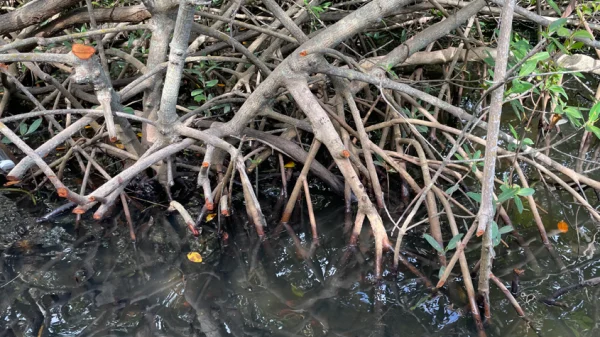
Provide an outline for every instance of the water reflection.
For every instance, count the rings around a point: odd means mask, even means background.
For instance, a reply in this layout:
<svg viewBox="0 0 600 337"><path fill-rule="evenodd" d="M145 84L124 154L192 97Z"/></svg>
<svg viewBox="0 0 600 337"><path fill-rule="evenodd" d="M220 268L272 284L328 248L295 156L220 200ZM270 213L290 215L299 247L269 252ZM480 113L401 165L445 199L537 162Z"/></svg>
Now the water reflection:
<svg viewBox="0 0 600 337"><path fill-rule="evenodd" d="M343 229L344 210L330 205L317 214L320 233L318 246L311 243L310 228L301 221L288 228L271 229L279 235L262 242L257 240L251 230L246 230L244 217L239 214L223 225L231 234L226 245L215 236L215 232L205 231L199 241L190 236L177 220L156 215L144 218L138 229L139 242L136 247L130 242L126 226L117 220L102 225L85 221L77 232L69 219L32 228L24 235L8 242L2 253L0 284L0 336L388 336L476 336L476 330L470 317L461 280L458 276L439 292L431 292L427 284L438 279L433 256L422 255L425 245L418 236L408 240L406 262L398 271L385 269L382 282L373 282L373 257L367 228L358 249L347 247ZM521 230L522 241L509 235L504 246L498 246L494 272L509 289L514 267L523 269L518 300L535 327L543 331L543 336L595 336L598 332L599 313L597 301L600 289L591 287L567 293L557 300L566 306L550 306L540 301L560 288L597 276L600 263L595 252L584 254L584 250L597 242L594 225L580 222L581 232L553 233L554 257L539 241L534 227ZM502 293L494 287L491 296L493 317L487 329L488 336L536 336L536 332L520 319ZM3 230L9 232L10 219L21 218L33 223L33 218L8 199L3 199ZM192 263L185 255L192 250L202 254L203 263ZM475 242L469 249L469 261L475 261L480 249ZM423 273L418 276L406 266L412 266ZM391 256L386 256L385 266L391 267ZM555 262L562 261L564 269Z"/></svg>

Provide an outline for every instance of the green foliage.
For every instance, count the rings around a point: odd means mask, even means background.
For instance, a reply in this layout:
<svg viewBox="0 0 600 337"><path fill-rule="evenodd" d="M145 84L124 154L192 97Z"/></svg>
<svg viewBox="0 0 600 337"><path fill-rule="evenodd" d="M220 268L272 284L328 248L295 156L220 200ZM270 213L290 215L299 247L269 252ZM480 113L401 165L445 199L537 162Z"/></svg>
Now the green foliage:
<svg viewBox="0 0 600 337"><path fill-rule="evenodd" d="M215 87L220 81L217 79L208 80L206 77L212 71L220 68L220 65L214 62L210 61L208 62L200 62L194 66L190 69L186 69L185 71L195 76L202 85L202 87L194 90L190 94L194 101L201 103L211 99L213 96L212 92L208 89ZM218 107L214 107L211 109L215 109ZM231 107L227 104L228 108Z"/></svg>
<svg viewBox="0 0 600 337"><path fill-rule="evenodd" d="M378 166L382 167L389 173L397 173L397 171L388 165L382 157L377 154L375 154L376 159L373 163Z"/></svg>
<svg viewBox="0 0 600 337"><path fill-rule="evenodd" d="M503 181L505 182L500 186L501 193L497 197L495 204L498 205L510 200L513 200L517 209L520 214L524 211L522 200L519 198L530 196L535 193L535 189L529 187L523 188L516 184L509 185L507 181ZM471 192L465 193L472 199L477 202L481 204L482 198L481 193Z"/></svg>
<svg viewBox="0 0 600 337"><path fill-rule="evenodd" d="M27 123L23 122L19 125L19 134L24 137L21 138L25 140L29 137L25 137L33 133L38 130L42 123L43 119L40 117L32 122L29 126ZM1 142L5 144L9 144L12 143L8 138L4 137L3 137L1 141Z"/></svg>
<svg viewBox="0 0 600 337"><path fill-rule="evenodd" d="M526 137L521 140L519 135L516 130L512 125L513 124L509 124L510 131L512 135L518 142L517 144L512 143L508 144L508 150L513 151L514 151L519 147L523 148L523 150L526 146L530 146L534 144L534 143L531 139Z"/></svg>
<svg viewBox="0 0 600 337"><path fill-rule="evenodd" d="M483 167L484 163L482 159L482 154L481 150L477 150L475 153L471 153L468 147L464 146L463 147L464 151L466 152L467 158L465 158L461 155L457 153L455 153L455 157L462 161L473 160L470 164L471 169L474 174L477 170L477 167Z"/></svg>
<svg viewBox="0 0 600 337"><path fill-rule="evenodd" d="M123 112L130 114L132 114L133 116L134 112L134 109L130 107L124 107L123 110Z"/></svg>
<svg viewBox="0 0 600 337"><path fill-rule="evenodd" d="M468 196L475 201L479 203L481 203L482 197L481 198L481 193L470 192L466 192L467 196Z"/></svg>
<svg viewBox="0 0 600 337"><path fill-rule="evenodd" d="M596 1L589 1L582 3L577 7L577 11L578 15L581 19L584 19L584 17L592 17L597 15L597 13L600 13L600 2Z"/></svg>
<svg viewBox="0 0 600 337"><path fill-rule="evenodd" d="M540 95L549 94L554 108L554 113L566 118L575 128L583 127L588 131L593 133L600 138L600 128L594 125L598 119L598 112L592 113L592 110L598 111L600 107L591 108L587 121L582 112L582 108L568 105L569 97L562 84L563 69L556 64L550 59L550 55L557 51L568 54L583 47L583 43L575 39L593 39L592 35L585 30L572 31L566 28L567 19L561 18L552 22L542 34L550 42L545 51L538 52L522 63L517 77L512 79L510 85L505 93L505 97L509 100L514 111L519 119L523 119L525 109L517 98L532 93ZM508 66L513 66L525 58L532 48L529 41L514 33L510 49L512 57ZM517 146L532 145L533 141L528 138L520 139L511 125L511 132L520 145L510 144L508 149L512 151L516 150ZM547 2L558 14L560 10L553 1ZM583 18L583 7L578 7L578 15ZM491 65L494 61L488 57L485 61ZM572 73L573 76L583 77L580 73ZM558 38L564 39L561 43ZM592 8L587 5L586 9Z"/></svg>
<svg viewBox="0 0 600 337"><path fill-rule="evenodd" d="M525 197L533 195L536 191L532 188L522 188L518 185L514 184L510 186L505 180L504 184L500 185L501 193L497 197L496 203L501 204L509 200L513 200L517 209L520 214L522 213L524 209L522 201L519 197Z"/></svg>
<svg viewBox="0 0 600 337"><path fill-rule="evenodd" d="M437 251L440 253L444 253L444 249L432 236L428 234L424 234L423 236L428 243Z"/></svg>
<svg viewBox="0 0 600 337"><path fill-rule="evenodd" d="M451 239L446 247L447 248L443 248L432 236L428 234L424 234L423 236L426 241L438 252L441 253L445 253L452 250L456 248L458 244L464 235L465 234L459 233Z"/></svg>
<svg viewBox="0 0 600 337"><path fill-rule="evenodd" d="M310 6L310 1L308 0L304 0L305 5L309 10L317 19L320 18L320 14L324 13L332 4L331 2L325 2L318 6Z"/></svg>
<svg viewBox="0 0 600 337"><path fill-rule="evenodd" d="M597 102L590 110L587 121L585 124L585 129L595 135L600 139L600 128L594 125L600 118L600 102Z"/></svg>
<svg viewBox="0 0 600 337"><path fill-rule="evenodd" d="M449 251L455 249L460 241L464 235L465 234L460 233L456 235L451 239L446 247L445 251Z"/></svg>
<svg viewBox="0 0 600 337"><path fill-rule="evenodd" d="M501 240L501 235L508 233L514 230L514 228L513 227L509 225L499 228L496 222L492 220L491 234L493 246L496 246L500 244Z"/></svg>

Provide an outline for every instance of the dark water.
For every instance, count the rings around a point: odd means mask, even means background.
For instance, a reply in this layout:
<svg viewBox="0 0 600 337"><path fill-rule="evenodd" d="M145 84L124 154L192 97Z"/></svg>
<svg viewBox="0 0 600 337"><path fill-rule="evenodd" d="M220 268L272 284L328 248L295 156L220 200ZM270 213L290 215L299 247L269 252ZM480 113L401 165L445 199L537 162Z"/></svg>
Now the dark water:
<svg viewBox="0 0 600 337"><path fill-rule="evenodd" d="M258 243L252 228L244 228L244 218L238 215L228 221L233 233L225 244L207 228L198 241L189 235L178 218L157 216L139 223L137 247L131 243L126 225L116 218L101 224L84 220L76 231L72 215L48 224L35 224L35 217L44 207L19 206L15 201L18 195L11 194L9 198L0 194L0 222L4 231L0 283L0 336L407 336L477 336L459 276L440 292L431 294L421 279L402 266L397 274L391 272L391 256L386 256L384 278L380 284L373 281L372 246L367 227L363 232L358 252L348 252L343 232L343 209L334 203L318 209L317 217L320 233L320 244L309 259L302 257L285 229L278 238ZM541 243L533 221L525 216L514 220L528 246L520 246L510 234L504 237L506 245L497 246L493 272L510 288L513 268L525 269L518 300L535 327L545 336L598 336L600 287L575 290L561 297L564 307L548 306L538 300L551 295L556 289L598 276L597 229L586 214L556 192L545 194L541 188L535 196L543 209L552 211L543 215L555 251L552 255ZM517 315L502 293L492 284L492 319L487 330L489 336L536 336L535 332ZM416 234L407 239L407 259L435 284L438 270L429 246ZM310 250L310 232L306 218L293 227L302 246ZM560 218L572 225L568 233L558 233L555 225ZM474 239L468 255L469 261L477 261L479 247ZM203 263L189 262L188 252L200 252ZM350 257L344 266L341 262L347 252ZM595 196L588 192L588 198L593 201Z"/></svg>

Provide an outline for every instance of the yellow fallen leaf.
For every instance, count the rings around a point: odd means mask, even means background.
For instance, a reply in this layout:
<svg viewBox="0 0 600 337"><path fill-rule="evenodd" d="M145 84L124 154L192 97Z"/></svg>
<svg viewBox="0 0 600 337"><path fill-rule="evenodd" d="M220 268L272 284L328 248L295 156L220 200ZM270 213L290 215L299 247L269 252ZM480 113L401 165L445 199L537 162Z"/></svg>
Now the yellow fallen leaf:
<svg viewBox="0 0 600 337"><path fill-rule="evenodd" d="M293 168L297 165L292 161L289 162L284 165L285 168Z"/></svg>
<svg viewBox="0 0 600 337"><path fill-rule="evenodd" d="M143 135L140 131L138 134L137 132L137 136L141 138Z"/></svg>
<svg viewBox="0 0 600 337"><path fill-rule="evenodd" d="M293 284L289 284L291 285L291 290L294 295L298 297L302 297L304 296L304 292Z"/></svg>
<svg viewBox="0 0 600 337"><path fill-rule="evenodd" d="M216 215L216 213L211 213L206 216L206 220L207 222L213 220Z"/></svg>
<svg viewBox="0 0 600 337"><path fill-rule="evenodd" d="M117 143L114 145L118 148L123 150L125 148L123 144L119 143Z"/></svg>
<svg viewBox="0 0 600 337"><path fill-rule="evenodd" d="M200 263L204 260L202 260L202 256L197 252L189 252L187 255L188 260L195 263Z"/></svg>
<svg viewBox="0 0 600 337"><path fill-rule="evenodd" d="M569 229L569 226L567 222L560 220L557 225L558 229L561 233L567 233Z"/></svg>

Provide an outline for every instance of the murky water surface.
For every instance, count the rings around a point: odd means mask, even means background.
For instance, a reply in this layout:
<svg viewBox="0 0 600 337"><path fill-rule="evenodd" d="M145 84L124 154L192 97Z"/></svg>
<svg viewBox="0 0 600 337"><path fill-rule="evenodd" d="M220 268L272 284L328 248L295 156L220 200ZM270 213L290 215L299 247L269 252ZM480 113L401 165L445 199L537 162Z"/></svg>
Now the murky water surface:
<svg viewBox="0 0 600 337"><path fill-rule="evenodd" d="M207 227L199 240L190 236L177 218L156 216L138 225L138 246L131 244L126 226L118 220L98 224L84 220L77 229L71 214L52 223L38 224L34 220L46 208L19 205L15 201L18 196L11 194L10 198L0 194L0 222L3 234L0 286L0 336L203 336L448 336L473 336L477 334L466 304L466 297L459 275L440 292L432 294L424 285L424 281L402 265L397 274L391 271L391 257L387 255L383 282L376 284L373 279L373 258L368 229L364 231L359 250L349 252L343 232L343 208L332 202L317 211L320 233L319 244L307 259L301 255L297 245L311 252L311 237L307 218L293 226L297 242L284 229L278 239L258 243L252 229L245 230L243 218L231 217L228 225L237 228L237 235L230 235L226 242L219 240ZM546 193L541 188L538 192L540 206L551 213L543 215L555 250L551 253L542 245L532 220L525 217L515 219L526 246L521 246L511 234L504 237L505 242L496 248L495 273L510 289L514 268L526 270L521 277L519 301L532 323L545 336L597 336L599 317L598 302L600 287L574 290L559 298L560 306L550 306L539 301L558 289L598 276L597 230L585 213L558 192ZM537 335L516 313L497 287L492 286L492 317L487 331L489 336L532 336ZM406 258L433 282L437 282L438 267L428 245L416 234L408 239ZM469 261L476 261L480 247L475 242L469 248ZM556 231L557 220L566 220L570 226L568 233ZM194 264L186 257L189 252L199 252L204 262ZM346 255L350 257L345 265L340 264ZM596 197L588 192L589 200Z"/></svg>

